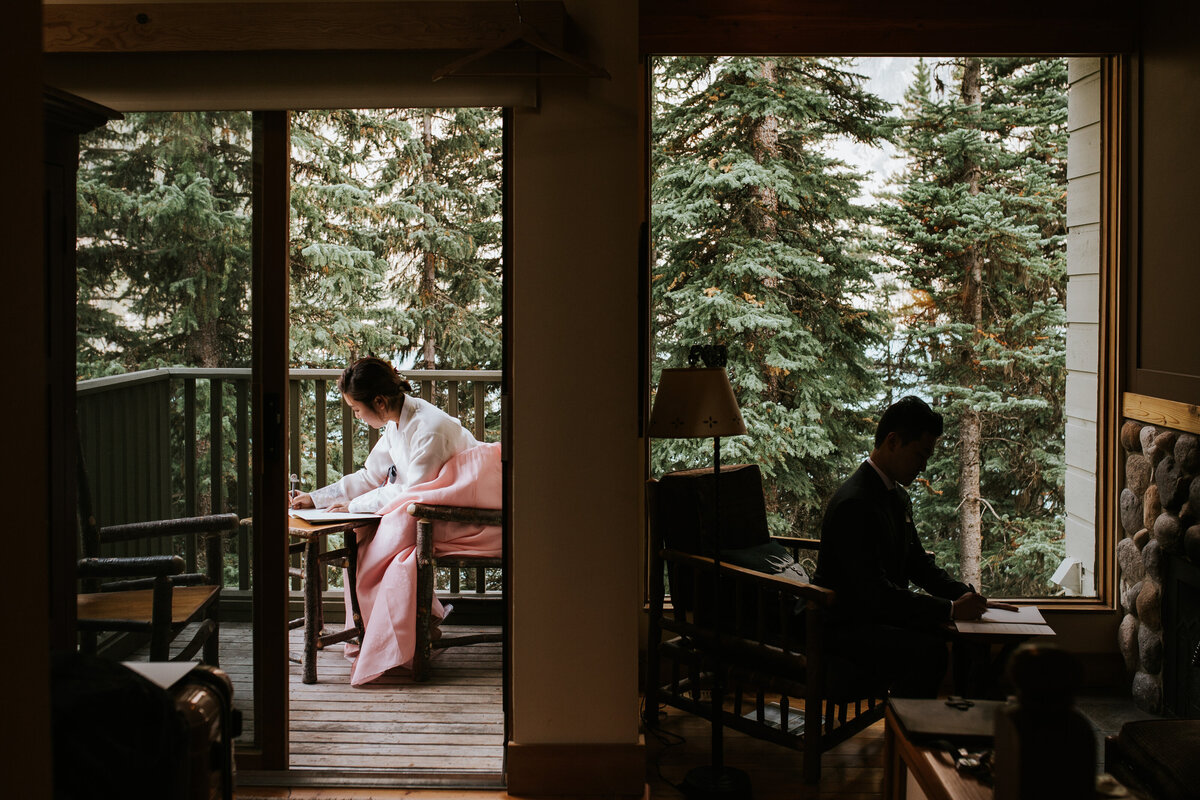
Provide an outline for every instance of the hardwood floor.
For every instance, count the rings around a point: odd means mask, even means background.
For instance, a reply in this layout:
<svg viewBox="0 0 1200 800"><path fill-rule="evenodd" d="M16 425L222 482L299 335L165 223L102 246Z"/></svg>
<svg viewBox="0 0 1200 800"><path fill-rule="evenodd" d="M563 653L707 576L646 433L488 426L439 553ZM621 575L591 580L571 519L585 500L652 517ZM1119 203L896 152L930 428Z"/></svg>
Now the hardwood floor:
<svg viewBox="0 0 1200 800"><path fill-rule="evenodd" d="M725 764L745 771L749 775L755 800L797 800L801 798L822 798L846 800L878 799L882 796L883 766L883 721L823 755L821 782L813 787L801 782L801 753L754 739L734 731L724 731ZM706 721L670 708L660 729L669 736L661 738L647 732L647 780L653 800L675 800L683 795L675 788L691 768L710 763L711 729ZM676 737L683 737L685 741L678 744L673 743Z"/></svg>
<svg viewBox="0 0 1200 800"><path fill-rule="evenodd" d="M883 773L883 723L880 722L822 757L822 781L816 787L802 784L799 753L758 741L732 731L725 731L725 762L749 773L755 800L802 800L806 798L821 798L825 800L876 800L881 797ZM647 733L646 800L676 800L683 795L676 787L691 768L709 762L710 728L702 719L671 709L666 712L658 733ZM517 797L500 790L359 788L349 785L317 788L287 787L243 787L238 790L237 800L389 800L393 798L411 798L415 800L504 800ZM343 782L352 785L352 777Z"/></svg>
<svg viewBox="0 0 1200 800"><path fill-rule="evenodd" d="M448 650L436 656L434 680L417 685L399 671L361 689L348 685L349 667L338 646L319 655L317 685L302 684L299 664L290 665L291 729L291 765L295 775L326 776L319 787L239 786L237 800L391 800L504 800L510 796L501 789L419 789L433 776L460 775L463 785L479 786L483 775L499 784L503 753L502 677L500 645L486 644ZM822 756L822 780L816 787L802 784L799 753L725 730L725 762L749 773L755 800L822 798L829 800L873 800L882 796L883 764L883 722L877 724ZM709 763L710 728L704 720L667 708L658 731L646 731L646 800L676 800L682 796L676 787L691 768ZM247 736L253 736L250 626L227 623L222 626L222 665L235 683L235 702L246 713ZM1080 699L1079 705L1096 726L1098 747L1104 734L1118 730L1122 722L1145 717L1125 696ZM300 651L300 631L292 631L292 652Z"/></svg>
<svg viewBox="0 0 1200 800"><path fill-rule="evenodd" d="M414 784L434 776L458 775L469 784L493 775L499 781L503 755L501 651L497 643L449 649L435 656L435 679L418 685L400 670L359 689L349 686L349 666L338 645L318 655L318 684L304 685L299 664L290 664L290 766L300 775L338 774L319 788L240 786L237 800L386 800L393 798L441 800L500 800L511 796L499 789L369 788L355 785L354 771L375 776L391 772L391 787L404 785L406 775ZM821 784L809 787L801 782L800 754L732 731L725 731L725 762L748 772L756 800L823 798L830 800L862 800L881 797L883 733L882 722L823 756ZM659 730L647 732L646 800L675 800L682 795L676 787L692 767L709 763L710 729L705 721L674 709L664 710ZM222 665L235 683L235 701L245 714L245 737L253 738L251 636L249 624L226 623L222 628ZM301 631L291 631L291 652L300 653Z"/></svg>

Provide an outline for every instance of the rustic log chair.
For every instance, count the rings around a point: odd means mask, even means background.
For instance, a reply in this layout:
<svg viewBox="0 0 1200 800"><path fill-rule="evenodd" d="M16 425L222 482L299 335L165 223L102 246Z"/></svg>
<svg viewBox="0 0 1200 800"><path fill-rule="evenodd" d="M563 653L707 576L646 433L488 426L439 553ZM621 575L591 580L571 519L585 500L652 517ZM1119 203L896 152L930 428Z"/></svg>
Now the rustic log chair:
<svg viewBox="0 0 1200 800"><path fill-rule="evenodd" d="M866 680L859 671L826 652L826 616L835 599L832 591L807 583L790 562L800 550L815 551L819 540L769 536L759 466L735 465L721 470L721 598L712 598L713 559L713 530L712 493L714 482L712 469L670 473L648 485L651 524L649 633L644 720L649 727L657 727L659 704L666 704L711 720L712 704L700 696L711 684L717 636L713 627L714 609L720 609L719 660L724 673L725 699L721 722L728 728L803 752L803 779L810 784L819 781L821 754L882 718L886 693ZM671 609L665 613L664 565L669 576ZM795 699L803 700L802 710L793 705Z"/></svg>
<svg viewBox="0 0 1200 800"><path fill-rule="evenodd" d="M489 633L449 636L444 634L434 639L431 608L435 588L437 567L477 568L477 580L481 580L484 568L501 568L503 563L500 557L478 557L444 556L438 559L433 556L433 521L441 521L500 526L503 512L499 509L486 509L413 503L408 508L408 512L417 519L417 571L416 642L412 672L415 681L428 681L433 650L480 643L503 641L503 633Z"/></svg>
<svg viewBox="0 0 1200 800"><path fill-rule="evenodd" d="M219 667L219 628L218 607L222 578L222 538L238 529L238 518L234 513L132 523L100 527L94 516L87 473L81 447L78 456L78 494L83 556L76 568L85 590L77 595L77 627L81 634L81 651L95 653L99 632L137 632L150 634L150 661L190 661L203 646L203 663ZM143 539L196 534L204 538L206 573L185 573L185 561L177 555L103 557L100 546ZM190 641L172 659L169 648L176 637L192 622L199 623ZM103 583L108 578L122 579Z"/></svg>

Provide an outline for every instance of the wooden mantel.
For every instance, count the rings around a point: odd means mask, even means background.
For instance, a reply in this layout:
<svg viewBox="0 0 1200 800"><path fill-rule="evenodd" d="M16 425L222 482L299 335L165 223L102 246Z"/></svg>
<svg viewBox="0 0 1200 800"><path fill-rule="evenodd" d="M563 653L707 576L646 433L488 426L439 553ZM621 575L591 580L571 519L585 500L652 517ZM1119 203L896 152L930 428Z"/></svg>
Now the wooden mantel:
<svg viewBox="0 0 1200 800"><path fill-rule="evenodd" d="M1126 392L1123 397L1123 417L1144 423L1200 435L1200 408L1196 405Z"/></svg>
<svg viewBox="0 0 1200 800"><path fill-rule="evenodd" d="M507 0L464 0L447 2L346 2L278 3L263 2L64 4L44 4L43 43L46 53L172 53L238 51L321 51L470 50L493 44L518 22L514 5ZM562 2L555 0L525 0L520 5L522 18L550 42L561 47L566 16Z"/></svg>

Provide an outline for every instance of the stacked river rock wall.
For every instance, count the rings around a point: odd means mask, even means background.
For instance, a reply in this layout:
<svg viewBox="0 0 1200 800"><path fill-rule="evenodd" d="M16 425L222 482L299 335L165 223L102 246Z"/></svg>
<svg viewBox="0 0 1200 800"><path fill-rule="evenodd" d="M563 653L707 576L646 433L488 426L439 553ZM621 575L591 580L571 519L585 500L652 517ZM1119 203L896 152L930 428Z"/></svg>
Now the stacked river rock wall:
<svg viewBox="0 0 1200 800"><path fill-rule="evenodd" d="M1154 714L1162 712L1163 629L1162 622L1162 555L1186 556L1200 566L1200 440L1194 435L1127 420L1122 427L1120 439L1124 454L1124 486L1119 497L1119 512L1122 536L1115 547L1120 577L1118 590L1124 615L1119 631L1119 646L1127 668L1133 674L1132 695L1139 708Z"/></svg>

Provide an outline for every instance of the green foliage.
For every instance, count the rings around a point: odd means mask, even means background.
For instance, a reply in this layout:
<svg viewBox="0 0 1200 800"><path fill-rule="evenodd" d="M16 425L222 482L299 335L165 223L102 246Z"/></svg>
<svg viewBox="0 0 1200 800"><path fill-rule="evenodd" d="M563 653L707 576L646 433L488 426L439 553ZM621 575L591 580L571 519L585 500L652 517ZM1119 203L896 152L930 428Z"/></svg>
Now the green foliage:
<svg viewBox="0 0 1200 800"><path fill-rule="evenodd" d="M943 444L928 466L924 491L913 492L930 546L954 564L961 530L959 507L972 488L961 485L959 466L971 447L962 434L966 414L978 415L981 430L979 495L982 499L982 581L990 594L1044 595L1050 587L1048 577L1063 554L1065 345L1066 60L993 59L955 59L949 88L922 62L907 94L898 143L908 163L894 194L878 211L889 234L888 254L907 292L888 369L932 399L948 422ZM980 104L965 103L960 88L967 68L979 69ZM980 280L971 279L974 264L979 264Z"/></svg>
<svg viewBox="0 0 1200 800"><path fill-rule="evenodd" d="M499 368L501 279L500 268L501 196L500 119L497 110L468 108L303 112L293 116L292 241L292 362L306 366L339 367L361 355L372 354L401 361L415 359L417 367L446 369Z"/></svg>
<svg viewBox="0 0 1200 800"><path fill-rule="evenodd" d="M82 137L78 186L78 374L84 378L160 366L248 366L250 357L249 322L250 253L250 115L244 112L134 113Z"/></svg>
<svg viewBox="0 0 1200 800"><path fill-rule="evenodd" d="M690 345L715 343L728 345L730 374L750 434L721 442L725 462L752 461L761 465L766 477L771 525L774 532L813 533L819 520L820 505L864 451L868 427L861 405L875 394L877 381L864 351L882 340L884 319L869 306L875 267L866 249L865 210L854 203L862 177L825 153L835 135L873 143L888 135L887 104L865 91L845 59L688 57L655 59L652 234L655 256L651 279L654 320L654 369L684 365ZM665 439L654 444L654 472L711 464L711 442Z"/></svg>
<svg viewBox="0 0 1200 800"><path fill-rule="evenodd" d="M460 108L329 111L310 111L293 115L292 137L291 350L294 365L340 368L356 358L368 354L426 369L499 369L501 353L501 120L497 109ZM331 383L327 385L326 439L316 442L315 405L305 403L301 410L302 481L315 486L315 449L324 447L331 482L366 459L366 439L357 438L353 464L342 465L342 400ZM471 408L470 385L459 387L461 408Z"/></svg>
<svg viewBox="0 0 1200 800"><path fill-rule="evenodd" d="M501 269L501 119L496 109L405 109L386 111L315 111L292 115L291 352L294 366L341 367L358 356L372 354L424 368L495 369L500 365ZM161 366L248 367L250 363L251 115L245 112L134 113L82 138L79 180L79 377L83 379ZM231 387L214 410L203 379L196 389L195 486L184 488L183 386L172 383L173 499L181 512L194 495L196 513L229 508L236 495L236 401ZM366 458L365 437L357 436L353 464L342 464L342 400L330 384L327 388L326 441L314 442L315 406L305 399L300 420L305 483L312 486L316 446L326 448L331 482ZM210 423L215 413L224 435L221 453L211 453ZM211 486L213 458L221 465L222 486ZM461 408L473 407L468 385L459 387ZM495 397L488 397L489 428L496 427ZM213 510L218 493L225 500Z"/></svg>

